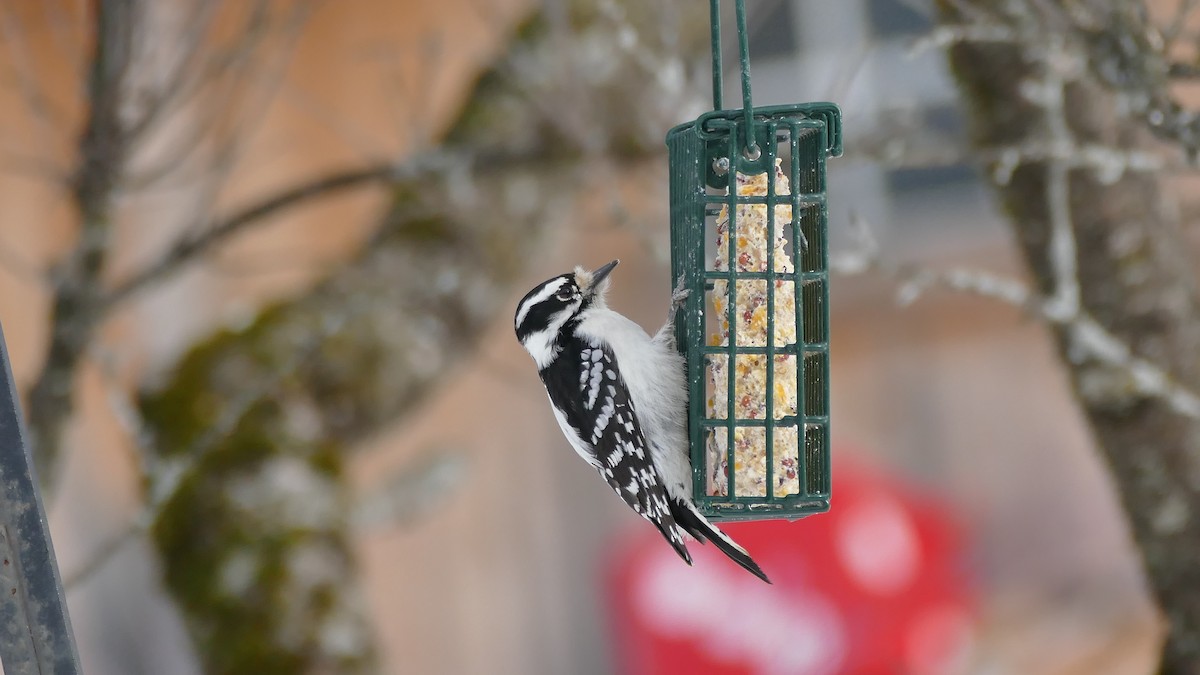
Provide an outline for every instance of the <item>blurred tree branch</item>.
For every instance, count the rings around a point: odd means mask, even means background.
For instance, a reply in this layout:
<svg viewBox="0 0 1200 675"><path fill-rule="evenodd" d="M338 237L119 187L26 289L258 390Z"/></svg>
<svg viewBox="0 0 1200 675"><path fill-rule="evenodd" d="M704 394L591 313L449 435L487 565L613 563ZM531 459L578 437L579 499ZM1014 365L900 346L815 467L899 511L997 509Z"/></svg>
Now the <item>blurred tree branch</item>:
<svg viewBox="0 0 1200 675"><path fill-rule="evenodd" d="M52 485L64 427L70 414L75 372L99 318L100 279L108 252L114 195L129 157L129 138L121 112L134 54L134 36L140 21L138 0L104 0L96 4L92 34L94 42L87 81L88 113L78 145L79 165L72 182L72 196L79 223L78 244L53 272L55 292L52 302L50 340L45 363L29 395L29 423L35 461L43 487Z"/></svg>
<svg viewBox="0 0 1200 675"><path fill-rule="evenodd" d="M72 575L72 584L84 580L135 534L148 531L161 556L167 585L183 613L207 672L369 672L376 667L350 549L351 525L364 516L345 484L344 463L354 443L407 411L470 346L503 304L511 282L535 253L549 219L576 206L575 198L597 187L595 175L612 179L612 164L660 152L660 134L689 100L689 72L680 55L704 43L682 40L690 12L610 2L574 4L554 21L538 17L519 30L508 57L481 78L443 145L410 159L388 159L315 176L220 217L202 209L162 256L107 287L103 282L117 193L146 186L158 170L133 165L147 134L165 127L198 91L239 86L276 19L265 1L245 5L243 31L228 51L206 54L204 34L215 19L202 3L193 6L165 78L130 71L129 34L139 31L151 6L136 0L98 0L92 89L76 187L81 240L57 272L51 348L30 400L43 480L52 484L75 373L102 320L139 292L145 292L267 218L335 193L370 186L389 186L393 201L384 223L361 253L302 296L266 308L247 328L217 333L191 348L161 383L126 411L135 422L147 494L141 511ZM167 137L170 172L189 162L211 168L212 181L197 189L214 194L242 150L251 103L201 113L195 133ZM417 513L398 491L422 492L424 481L445 481L446 473L420 470L393 486L371 511L405 518ZM563 55L561 44L586 38L595 50ZM232 86L221 78L230 58L242 64ZM283 19L294 39L299 10ZM149 90L133 97L131 79ZM123 11L120 30L109 25Z"/></svg>
<svg viewBox="0 0 1200 675"><path fill-rule="evenodd" d="M267 0L244 3L192 2L163 68L142 73L149 4L141 0L94 0L85 115L70 190L79 225L78 244L54 269L51 332L45 365L29 395L30 422L43 483L53 484L76 372L100 324L121 306L272 217L348 190L387 187L393 199L384 224L360 254L301 296L267 308L244 329L223 331L193 346L162 382L129 406L140 440L146 496L140 513L74 574L71 583L83 581L129 538L148 531L162 558L166 581L198 645L206 672L369 672L377 666L351 554L352 525L414 515L459 475L436 463L418 466L364 508L345 483L345 460L358 440L407 412L473 344L557 214L578 209L577 198L616 176L615 166L659 151L662 131L680 118L692 92L684 55L703 47L704 31L689 31L705 16L631 1L588 0L552 5L516 35L509 56L481 79L443 144L412 158L389 157L322 173L221 215L207 208L242 152L250 129L278 87L282 67L315 2L298 2L282 13ZM842 273L877 272L898 281L904 301L937 286L1019 306L1049 325L1125 504L1153 591L1171 624L1161 672L1200 673L1200 422L1200 298L1184 242L1163 202L1162 178L1194 158L1200 148L1200 121L1173 95L1172 79L1195 77L1197 65L1170 57L1197 2L1183 0L1165 28L1151 25L1140 3L939 0L943 23L916 48L945 47L973 114L975 149L928 133L897 114L851 151L889 166L933 166L980 160L1008 210L1034 278L1033 284L960 268L937 270L886 262L869 245L832 261ZM200 208L160 257L106 286L117 197L197 166L207 172ZM171 126L203 94L222 103L198 116L190 133L167 136L152 157L141 157L147 138ZM41 128L50 108L29 69L18 69L17 85ZM232 6L239 12L233 41L215 49L209 35L218 13ZM10 51L22 49L10 13L0 6L0 28ZM1171 154L1146 145L1148 133L1182 151Z"/></svg>
<svg viewBox="0 0 1200 675"><path fill-rule="evenodd" d="M1191 155L1197 146L1192 119L1169 95L1161 43L1140 4L1092 0L1059 6L1035 0L1020 0L1002 5L974 0L939 0L950 63L971 112L975 145L986 157L1000 148L1040 147L1041 153L1014 153L1002 167L1003 153L986 160L990 180L1002 199L1035 280L1035 293L1055 336L1077 396L1117 486L1153 592L1170 625L1161 667L1163 673L1200 673L1200 500L1200 416L1193 393L1200 388L1200 296L1187 246L1165 202L1161 171L1104 171L1081 161L1086 149L1099 147L1115 157L1144 151L1146 130Z"/></svg>
<svg viewBox="0 0 1200 675"><path fill-rule="evenodd" d="M423 173L401 188L397 212L360 258L303 298L271 308L246 330L219 335L189 354L163 390L145 395L140 406L157 454L148 477L152 494L160 477L177 475L172 465L195 434L203 434L238 393L260 381L282 378L278 389L256 400L233 429L193 463L154 520L153 537L166 565L168 586L183 606L212 672L245 672L251 662L290 664L285 670L352 672L362 667L357 657L347 661L320 641L332 622L359 615L348 548L352 502L342 483L342 466L354 442L407 410L462 355L470 352L475 336L492 318L511 281L528 258L554 199L541 200L533 213L516 214L524 206L495 199L512 180L528 180L531 176L500 162L493 169L506 175L479 187L487 207L467 214L446 213L452 191L435 174ZM256 596L229 603L224 585L229 565L249 565L258 582ZM316 549L329 564L318 583L290 565L300 563ZM305 523L264 517L263 504L279 500L278 514L313 512L312 502L326 506ZM309 358L298 364L288 363L297 341L320 335ZM229 662L231 644L261 655L252 660ZM330 606L326 615L296 615L289 607ZM554 186L550 165L536 176L539 185ZM300 641L275 639L285 635L306 636Z"/></svg>
<svg viewBox="0 0 1200 675"><path fill-rule="evenodd" d="M101 305L105 307L125 301L133 294L163 280L231 239L281 211L301 206L307 202L331 196L339 192L363 187L372 184L384 184L397 181L413 172L410 167L389 163L381 163L373 165L353 167L332 171L297 185L286 188L217 221L210 223L199 223L188 228L189 235L177 242L158 260L119 283L103 297Z"/></svg>
<svg viewBox="0 0 1200 675"><path fill-rule="evenodd" d="M1125 373L1135 393L1160 399L1179 414L1200 418L1200 395L1155 363L1136 354L1118 337L1110 332L1085 310L1064 312L1042 296L1033 293L1023 281L979 269L960 267L936 268L887 260L880 253L866 224L858 220L859 241L855 247L830 256L830 271L847 276L874 274L898 283L897 300L904 306L916 301L927 291L934 288L971 295L1008 304L1049 325L1072 334L1076 337L1075 348L1079 354Z"/></svg>
<svg viewBox="0 0 1200 675"><path fill-rule="evenodd" d="M265 37L276 22L295 34L315 3L311 0L300 1L274 20L268 0L256 0L239 8L245 15L243 28L227 51L206 44L216 11L227 4L196 0L190 3L178 43L165 46L166 39L144 39L172 9L142 0L96 0L82 9L92 49L85 62L85 120L76 146L77 164L68 185L78 220L77 243L53 269L49 343L44 363L29 393L29 423L36 465L44 489L53 490L60 458L63 432L73 410L72 396L77 368L95 333L122 295L106 292L104 281L115 222L115 200L135 186L136 159L148 148L151 135L186 106L197 92L218 89L230 100L256 68L228 68L263 50ZM188 164L188 157L237 105L214 106L199 118L195 132L184 134L184 143L169 159L172 168ZM36 72L27 60L13 57L24 97L37 124L45 125L46 97L36 84ZM213 167L227 169L242 137L233 133L217 151ZM275 210L268 202L265 209L237 214L232 229L241 230ZM23 26L5 9L2 26L6 34L19 35ZM148 270L143 283L165 276L167 269Z"/></svg>

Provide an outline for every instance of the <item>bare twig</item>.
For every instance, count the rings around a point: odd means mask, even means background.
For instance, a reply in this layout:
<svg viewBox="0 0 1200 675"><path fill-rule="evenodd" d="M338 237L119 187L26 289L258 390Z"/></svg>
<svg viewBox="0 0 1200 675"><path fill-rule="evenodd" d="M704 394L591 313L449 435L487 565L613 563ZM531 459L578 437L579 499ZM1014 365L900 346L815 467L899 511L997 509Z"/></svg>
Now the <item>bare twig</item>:
<svg viewBox="0 0 1200 675"><path fill-rule="evenodd" d="M1023 165L1055 160L1073 169L1088 169L1102 182L1110 184L1129 172L1185 171L1194 168L1179 159L1152 152L1096 143L1076 144L1030 142L1014 145L999 145L984 149L968 147L966 139L927 128L927 123L917 112L909 108L897 108L883 111L878 122L851 146L846 149L845 160L864 160L895 168L915 168L940 167L982 163L992 166L992 178L1002 184L1006 184L1015 171Z"/></svg>
<svg viewBox="0 0 1200 675"><path fill-rule="evenodd" d="M943 49L957 43L965 42L974 43L1013 43L1017 39L1015 31L1006 26L995 24L978 24L950 25L944 24L938 26L928 33L915 40L909 50L910 56L915 56L933 49Z"/></svg>
<svg viewBox="0 0 1200 675"><path fill-rule="evenodd" d="M219 2L198 2L183 22L184 32L178 39L172 41L171 49L161 57L174 61L164 69L164 74L156 78L160 80L156 86L150 87L152 93L137 119L129 124L128 134L131 139L142 138L160 121L176 102L189 92L199 87L203 80L204 69L199 66L204 41L212 24ZM260 0L251 14L258 14L265 10L264 3Z"/></svg>
<svg viewBox="0 0 1200 675"><path fill-rule="evenodd" d="M1079 315L1081 310L1078 271L1077 250L1070 208L1069 181L1070 164L1057 156L1047 159L1046 201L1050 224L1050 239L1047 246L1051 266L1055 272L1054 294L1044 302L1044 311L1051 315L1065 320ZM1064 106L1064 76L1061 71L1069 58L1064 51L1060 37L1050 37L1046 52L1042 57L1043 80L1040 92L1030 94L1037 97L1045 116L1045 126L1050 137L1048 145L1065 149L1074 147L1074 138L1067 123Z"/></svg>
<svg viewBox="0 0 1200 675"><path fill-rule="evenodd" d="M1171 20L1161 30L1162 39L1165 51L1169 50L1184 31L1192 14L1200 3L1196 0L1178 0L1175 12Z"/></svg>
<svg viewBox="0 0 1200 675"><path fill-rule="evenodd" d="M216 191L236 160L239 143L253 133L265 119L263 112L280 84L300 29L312 10L315 0L295 3L281 21L283 48L262 56L271 44L275 22L267 0L256 0L250 8L233 44L223 48L208 48L210 56L180 73L180 81L162 83L175 89L154 105L149 119L143 118L137 131L144 136L163 120L165 110L177 111L192 103L196 114L186 133L176 135L154 153L158 158L147 166L133 167L125 184L130 188L142 188L163 183L169 179L186 180L191 184L200 179L210 179L209 192ZM272 65L259 64L257 60L274 58ZM204 103L193 103L202 92L206 95ZM251 102L246 102L247 92L256 94ZM187 172L198 165L204 168L200 171ZM181 176L181 172L199 174ZM212 157L202 155L206 150Z"/></svg>
<svg viewBox="0 0 1200 675"><path fill-rule="evenodd" d="M340 118L336 109L300 88L295 86L283 86L280 91L281 98L335 134L348 148L353 150L364 163L372 163L378 160L383 149L380 140L376 134L360 127L357 120Z"/></svg>
<svg viewBox="0 0 1200 675"><path fill-rule="evenodd" d="M317 0L290 3L289 9L277 23L278 40L282 43L278 48L267 51L262 64L247 70L240 78L245 84L234 89L240 96L239 104L234 106L213 106L209 113L222 118L213 139L215 149L208 165L207 190L214 199L223 188L243 155L252 145L248 142L259 130L267 118L266 111L282 87L295 46L308 19L317 6ZM274 21L267 26L275 28Z"/></svg>
<svg viewBox="0 0 1200 675"><path fill-rule="evenodd" d="M22 25L12 4L8 2L0 2L0 40L5 46L8 52L8 60L12 67L18 89L29 116L39 130L42 140L47 142L55 137L55 128L61 126L64 115L54 107L38 83L42 76L38 71L27 42L26 30Z"/></svg>
<svg viewBox="0 0 1200 675"><path fill-rule="evenodd" d="M858 243L856 248L830 256L830 271L848 276L878 274L899 283L898 300L904 304L914 302L927 290L934 287L998 301L1025 311L1051 325L1069 329L1080 353L1126 374L1133 391L1163 400L1177 413L1200 420L1200 395L1182 384L1166 370L1132 352L1130 348L1110 331L1106 329L1076 303L1071 312L1062 309L1069 301L1053 296L1046 298L1039 297L1022 281L982 270L957 267L941 270L917 265L892 263L882 258L866 223L857 217L851 220L858 231Z"/></svg>
<svg viewBox="0 0 1200 675"><path fill-rule="evenodd" d="M107 308L123 301L137 292L179 270L184 266L207 254L225 242L266 218L304 203L351 189L407 175L415 169L415 164L383 163L330 172L276 193L206 226L192 229L195 234L177 243L157 261L119 284L104 297L103 306Z"/></svg>

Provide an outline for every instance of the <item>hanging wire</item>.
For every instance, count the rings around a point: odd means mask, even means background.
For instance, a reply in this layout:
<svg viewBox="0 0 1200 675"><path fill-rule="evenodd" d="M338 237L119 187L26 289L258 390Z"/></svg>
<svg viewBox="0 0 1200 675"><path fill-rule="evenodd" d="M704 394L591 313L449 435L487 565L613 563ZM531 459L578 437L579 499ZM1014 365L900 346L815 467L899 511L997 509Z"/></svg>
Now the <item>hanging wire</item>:
<svg viewBox="0 0 1200 675"><path fill-rule="evenodd" d="M720 110L724 108L722 100L723 90L721 52L720 2L721 0L710 0L711 49L712 67L713 110Z"/></svg>
<svg viewBox="0 0 1200 675"><path fill-rule="evenodd" d="M757 144L753 124L753 109L751 91L751 78L749 62L748 35L745 5L744 0L735 0L735 12L739 46L739 62L741 77L742 97L746 144L743 154L747 159L756 160L762 154ZM720 0L710 0L713 108L717 110L723 110L723 83L721 49Z"/></svg>
<svg viewBox="0 0 1200 675"><path fill-rule="evenodd" d="M745 119L745 130L747 145L743 155L750 160L757 160L761 153L756 143L753 122L753 108L751 98L751 77L749 63L748 38L744 0L736 0L735 6L739 46L739 54L743 100L743 112Z"/></svg>

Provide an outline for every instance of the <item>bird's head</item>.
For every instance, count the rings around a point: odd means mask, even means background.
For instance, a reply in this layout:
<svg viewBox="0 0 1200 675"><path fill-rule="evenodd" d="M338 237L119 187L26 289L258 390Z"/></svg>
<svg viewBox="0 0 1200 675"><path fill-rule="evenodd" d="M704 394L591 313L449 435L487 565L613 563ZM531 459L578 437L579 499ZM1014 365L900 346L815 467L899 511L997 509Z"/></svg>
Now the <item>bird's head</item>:
<svg viewBox="0 0 1200 675"><path fill-rule="evenodd" d="M514 327L518 339L534 358L540 368L545 367L553 360L559 333L567 323L588 309L605 307L605 294L609 285L607 277L620 261L614 260L591 272L579 266L573 271L553 277L534 287L518 304L514 321Z"/></svg>

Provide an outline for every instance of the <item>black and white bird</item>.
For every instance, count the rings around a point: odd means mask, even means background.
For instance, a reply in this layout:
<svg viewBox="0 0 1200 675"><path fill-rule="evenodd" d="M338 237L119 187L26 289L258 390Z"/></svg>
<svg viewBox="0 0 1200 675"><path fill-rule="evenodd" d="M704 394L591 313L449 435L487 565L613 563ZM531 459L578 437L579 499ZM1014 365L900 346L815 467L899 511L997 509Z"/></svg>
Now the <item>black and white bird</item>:
<svg viewBox="0 0 1200 675"><path fill-rule="evenodd" d="M677 290L666 324L652 338L638 324L606 307L607 277L620 261L615 260L591 272L578 268L540 283L519 302L514 322L517 338L534 359L558 423L573 449L601 475L632 509L655 526L689 566L692 562L683 537L685 532L701 542L710 541L736 563L770 584L768 578L742 547L710 523L695 507L692 497L692 475L687 432L687 391L683 358L675 349L673 327L675 311L687 293Z"/></svg>

